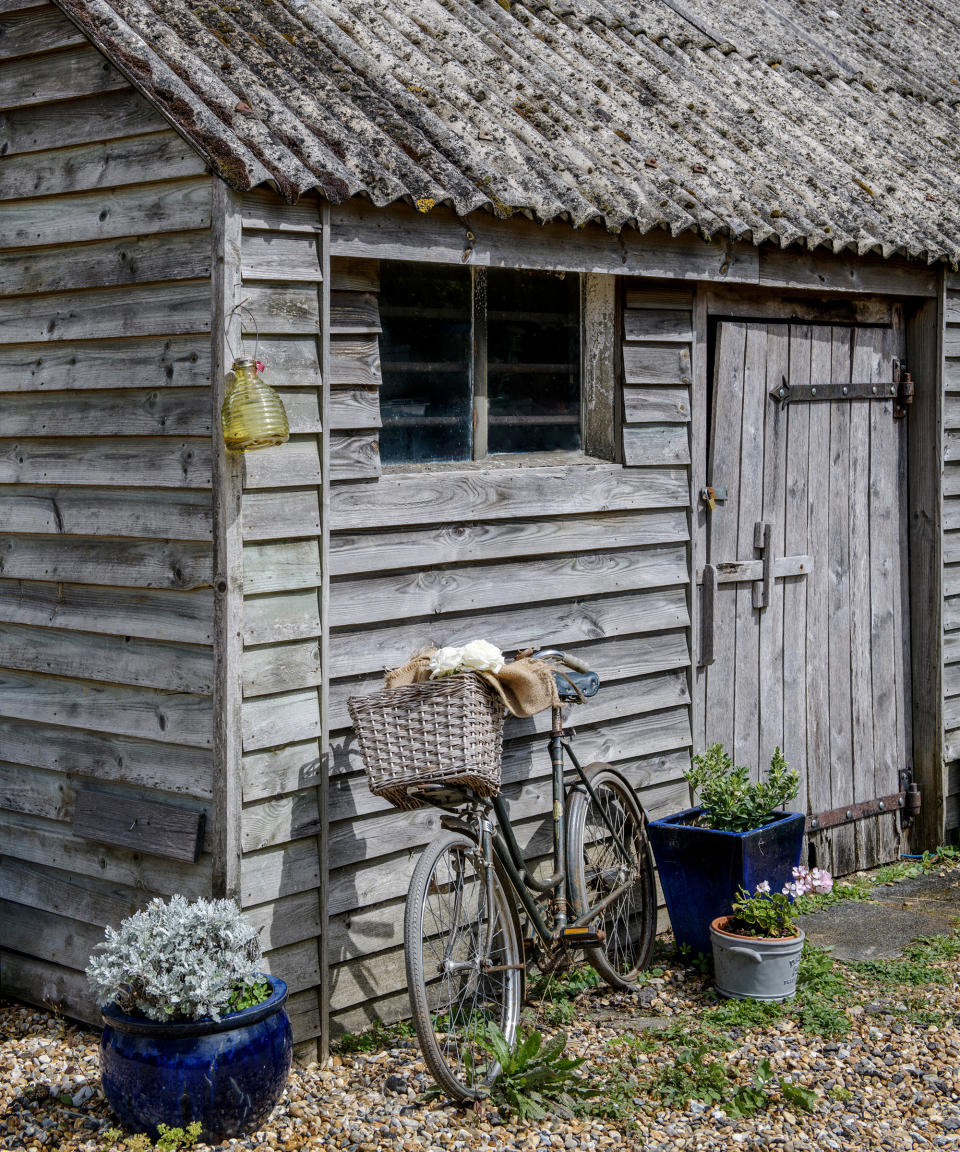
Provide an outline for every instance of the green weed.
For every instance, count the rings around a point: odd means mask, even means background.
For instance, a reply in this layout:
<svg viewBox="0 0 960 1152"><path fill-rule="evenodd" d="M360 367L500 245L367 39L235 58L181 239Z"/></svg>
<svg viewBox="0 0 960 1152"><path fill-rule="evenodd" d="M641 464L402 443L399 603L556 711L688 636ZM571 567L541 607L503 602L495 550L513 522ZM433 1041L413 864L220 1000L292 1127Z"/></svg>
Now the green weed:
<svg viewBox="0 0 960 1152"><path fill-rule="evenodd" d="M202 1131L202 1123L194 1121L184 1129L180 1127L171 1127L161 1123L157 1125L159 1136L156 1145L157 1152L176 1152L180 1149L188 1149L197 1143Z"/></svg>
<svg viewBox="0 0 960 1152"><path fill-rule="evenodd" d="M586 1101L597 1095L596 1089L589 1087L578 1070L583 1063L583 1058L564 1057L567 1041L566 1034L559 1034L545 1044L541 1033L537 1030L519 1033L513 1047L508 1043L501 1030L489 1023L479 1043L500 1065L500 1073L491 1091L491 1099L503 1114L516 1114L520 1122L541 1120L552 1112L569 1117L582 1110Z"/></svg>
<svg viewBox="0 0 960 1152"><path fill-rule="evenodd" d="M335 1052L344 1054L357 1053L372 1053L395 1047L399 1041L412 1038L416 1033L410 1021L402 1021L391 1025L375 1022L361 1033L345 1033L333 1042L332 1047Z"/></svg>
<svg viewBox="0 0 960 1152"><path fill-rule="evenodd" d="M920 987L935 984L950 984L954 977L953 968L940 966L960 956L960 931L949 935L918 939L907 948L900 959L850 962L850 966L853 970L882 987Z"/></svg>

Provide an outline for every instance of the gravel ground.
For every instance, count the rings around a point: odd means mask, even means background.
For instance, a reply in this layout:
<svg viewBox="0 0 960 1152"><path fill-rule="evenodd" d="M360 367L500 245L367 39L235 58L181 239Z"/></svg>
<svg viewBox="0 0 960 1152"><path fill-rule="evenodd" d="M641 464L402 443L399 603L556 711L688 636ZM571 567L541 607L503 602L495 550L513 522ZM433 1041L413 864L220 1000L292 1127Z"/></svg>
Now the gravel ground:
<svg viewBox="0 0 960 1152"><path fill-rule="evenodd" d="M798 1006L759 1023L719 1016L709 980L694 969L678 965L663 946L661 962L642 989L630 995L592 987L567 1000L569 1050L588 1059L584 1069L594 1085L616 1085L627 1106L619 1118L586 1117L521 1124L489 1105L470 1111L419 1098L429 1083L414 1042L393 1035L381 1051L336 1054L328 1065L294 1069L285 1095L266 1128L247 1140L229 1141L223 1148L430 1152L435 1149L642 1149L646 1152L726 1149L796 1151L811 1149L889 1150L960 1147L960 980L956 956L926 958L920 972L890 969L880 975L837 964L846 983L838 1000L847 1034L831 1037L818 1034ZM112 1122L99 1090L97 1034L51 1014L0 1000L0 1149L82 1152L125 1146L104 1137ZM733 1119L729 1099L678 1101L651 1087L652 1077L696 1072L682 1048L706 1029L730 1045L705 1057L721 1061L728 1090L754 1078L762 1060L768 1060L774 1075L758 1112ZM816 1091L816 1101L809 1112L787 1102L776 1082L782 1077ZM533 1020L548 1033L547 1020L557 1013L555 1000L532 1007Z"/></svg>

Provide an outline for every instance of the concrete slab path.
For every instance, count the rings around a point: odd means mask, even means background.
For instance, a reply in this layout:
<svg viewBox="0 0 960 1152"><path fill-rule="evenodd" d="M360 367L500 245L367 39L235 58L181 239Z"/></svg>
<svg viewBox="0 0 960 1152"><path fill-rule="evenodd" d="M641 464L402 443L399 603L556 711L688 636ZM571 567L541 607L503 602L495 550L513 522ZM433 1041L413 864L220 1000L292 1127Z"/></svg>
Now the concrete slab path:
<svg viewBox="0 0 960 1152"><path fill-rule="evenodd" d="M811 943L831 950L832 957L842 960L868 961L893 959L901 955L909 943L916 938L951 933L960 925L960 869L951 869L880 885L870 891L868 900L845 901L812 915L801 917L799 922Z"/></svg>

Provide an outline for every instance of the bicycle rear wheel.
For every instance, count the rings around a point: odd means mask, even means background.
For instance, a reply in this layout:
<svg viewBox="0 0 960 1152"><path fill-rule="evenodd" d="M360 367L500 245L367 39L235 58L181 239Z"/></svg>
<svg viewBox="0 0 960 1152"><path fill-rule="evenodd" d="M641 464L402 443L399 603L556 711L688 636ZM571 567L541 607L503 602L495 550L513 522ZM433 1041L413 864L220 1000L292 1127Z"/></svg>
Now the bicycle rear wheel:
<svg viewBox="0 0 960 1152"><path fill-rule="evenodd" d="M604 945L584 950L589 962L610 986L632 988L640 971L649 964L656 928L656 904L653 863L646 832L644 813L629 782L618 772L603 763L595 763L584 768L597 799L593 799L582 783L573 787L567 797L567 867L574 917L583 917L619 889L624 889L597 912L593 922L605 933Z"/></svg>
<svg viewBox="0 0 960 1152"><path fill-rule="evenodd" d="M450 832L427 846L414 871L407 897L404 936L406 969L414 1023L424 1060L437 1083L451 1098L465 1102L485 1095L501 1070L484 1041L490 1025L495 1025L511 1045L514 1041L522 996L522 956L515 912L496 869L491 867L489 890L482 854L476 843L466 835Z"/></svg>

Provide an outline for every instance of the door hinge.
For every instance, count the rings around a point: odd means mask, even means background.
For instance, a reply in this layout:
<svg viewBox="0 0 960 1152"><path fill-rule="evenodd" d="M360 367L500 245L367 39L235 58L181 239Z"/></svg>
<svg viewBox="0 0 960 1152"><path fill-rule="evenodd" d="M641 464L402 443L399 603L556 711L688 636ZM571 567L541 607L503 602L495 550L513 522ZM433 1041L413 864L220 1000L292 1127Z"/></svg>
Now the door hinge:
<svg viewBox="0 0 960 1152"><path fill-rule="evenodd" d="M768 395L781 406L800 402L854 400L893 400L893 416L897 419L903 418L914 398L915 384L904 362L894 359L892 363L892 380L885 382L858 382L854 381L826 382L815 384L790 384L784 374L779 386L774 387Z"/></svg>
<svg viewBox="0 0 960 1152"><path fill-rule="evenodd" d="M820 813L808 815L806 823L806 833L815 832L898 811L901 816L901 826L909 826L920 809L920 793L909 769L899 773L900 792L885 796L840 807Z"/></svg>

